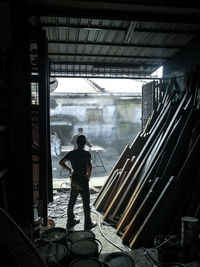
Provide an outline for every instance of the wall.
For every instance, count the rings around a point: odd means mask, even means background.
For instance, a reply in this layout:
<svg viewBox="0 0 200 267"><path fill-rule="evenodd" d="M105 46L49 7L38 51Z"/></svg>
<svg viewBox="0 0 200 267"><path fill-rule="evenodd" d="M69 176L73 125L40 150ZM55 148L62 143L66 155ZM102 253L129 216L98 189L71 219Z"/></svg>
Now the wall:
<svg viewBox="0 0 200 267"><path fill-rule="evenodd" d="M51 116L51 124L57 121L63 121L63 124L67 122L68 126L62 126L66 128L65 139L61 138L64 146L69 142L72 135L76 132L79 127L83 127L85 133L93 144L105 146L108 145L112 145L116 143L120 143L119 150L123 149L125 144L131 143L138 132L141 128L141 99L135 99L132 97L123 97L105 96L89 97L91 96L69 98L56 94L58 95L51 95L52 104L50 112ZM52 132L52 134L55 130L55 126ZM58 134L59 136L59 129Z"/></svg>

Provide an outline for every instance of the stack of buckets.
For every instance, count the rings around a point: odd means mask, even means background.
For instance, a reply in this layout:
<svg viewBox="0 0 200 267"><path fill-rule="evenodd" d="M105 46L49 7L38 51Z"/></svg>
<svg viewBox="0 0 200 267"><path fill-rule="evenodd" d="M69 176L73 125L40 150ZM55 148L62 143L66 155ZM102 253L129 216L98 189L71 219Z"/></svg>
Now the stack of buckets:
<svg viewBox="0 0 200 267"><path fill-rule="evenodd" d="M56 227L45 231L41 234L40 245L37 245L39 254L43 259L45 263L49 266L56 267L63 267L68 266L73 267L86 266L99 267L103 265L98 261L99 254L101 253L102 247L100 241L96 239L94 233L90 231L75 231L67 232L64 228Z"/></svg>

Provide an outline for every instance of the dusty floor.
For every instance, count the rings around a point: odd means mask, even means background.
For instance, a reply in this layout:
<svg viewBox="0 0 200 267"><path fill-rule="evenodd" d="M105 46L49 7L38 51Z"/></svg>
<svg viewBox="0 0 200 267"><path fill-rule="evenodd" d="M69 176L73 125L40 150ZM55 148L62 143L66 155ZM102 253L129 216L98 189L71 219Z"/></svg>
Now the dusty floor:
<svg viewBox="0 0 200 267"><path fill-rule="evenodd" d="M102 246L102 250L98 260L104 261L105 257L108 253L124 251L124 252L129 254L134 260L136 267L141 267L160 266L162 265L157 265L154 261L157 257L155 249L148 249L142 248L134 250L130 250L129 247L123 245L120 237L116 235L115 228L112 226L107 224L102 221L102 215L96 211L92 204L97 197L97 193L91 193L91 214L92 220L98 223L97 227L92 230L94 233L96 238L101 242ZM53 219L56 227L66 228L67 213L67 205L69 197L69 190L65 191L55 190L54 193L54 202L50 204L48 209L49 217ZM74 230L83 230L84 225L83 220L84 216L83 215L82 202L80 197L78 197L76 205L74 210L77 219L80 219L80 223L74 227ZM169 265L171 266L178 266L199 267L200 265L199 263L189 263L191 264L179 265Z"/></svg>

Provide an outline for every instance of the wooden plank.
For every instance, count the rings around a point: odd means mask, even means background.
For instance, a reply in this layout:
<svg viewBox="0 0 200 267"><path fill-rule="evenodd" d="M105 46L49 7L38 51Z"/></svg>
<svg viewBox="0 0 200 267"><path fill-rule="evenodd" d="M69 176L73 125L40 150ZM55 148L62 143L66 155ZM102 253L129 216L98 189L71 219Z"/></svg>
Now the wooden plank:
<svg viewBox="0 0 200 267"><path fill-rule="evenodd" d="M148 230L145 237L145 246L152 243L154 237L158 234L164 234L168 233L173 230L174 231L170 233L175 233L174 230L180 229L181 225L181 216L185 215L183 207L184 202L183 202L189 192L188 188L190 188L194 180L196 174L199 170L199 157L197 157L200 150L200 134L186 159L173 184L167 195L167 197L163 203L160 203L160 208L158 212L159 216L154 217Z"/></svg>
<svg viewBox="0 0 200 267"><path fill-rule="evenodd" d="M151 207L151 204L154 203L155 199L157 195L154 192L155 189L156 191L156 185L158 188L159 177L156 177L154 181L148 192L144 198L141 204L136 212L133 217L132 216L130 222L128 225L122 237L123 243L128 244L129 244L129 239L137 233L137 231L143 222L144 218L148 215L149 211L149 207Z"/></svg>
<svg viewBox="0 0 200 267"><path fill-rule="evenodd" d="M151 210L148 215L144 220L142 224L135 235L133 237L131 240L130 247L132 249L138 248L141 246L142 242L145 238L145 236L149 230L151 225L154 218L156 218L156 215L161 208L163 204L167 197L168 193L172 187L174 183L175 179L174 178L176 177L172 176L167 183L165 187L161 193L155 204Z"/></svg>
<svg viewBox="0 0 200 267"><path fill-rule="evenodd" d="M121 168L124 164L125 160L129 157L130 151L130 149L128 145L127 145L124 149L116 163L110 173L104 185L101 189L96 199L93 204L96 209L99 210L100 210L99 205L103 196L106 192L107 188L108 187L111 180L113 176L113 174L116 170L117 169Z"/></svg>
<svg viewBox="0 0 200 267"><path fill-rule="evenodd" d="M140 131L130 146L127 145L120 156L120 157L114 166L112 170L109 175L109 176L104 185L101 189L94 203L94 207L99 211L101 211L101 200L104 196L105 195L110 182L110 180L114 171L117 169L123 168L127 158L134 156L137 156L141 150L143 146L145 141L148 137L149 136L144 137L140 134L142 133Z"/></svg>
<svg viewBox="0 0 200 267"><path fill-rule="evenodd" d="M119 174L118 179L113 187L111 192L110 193L107 198L107 200L102 210L105 211L108 207L108 206L116 193L120 185L124 179L127 173L127 172L130 168L132 164L131 160L129 159L131 158L128 158L125 163L122 169Z"/></svg>
<svg viewBox="0 0 200 267"><path fill-rule="evenodd" d="M155 143L156 142L158 137L157 136L158 132L156 131L158 130L160 125L157 125L154 130L154 135L149 138L142 151L138 157L135 163L130 171L126 181L125 190L118 190L123 192L118 192L118 193L113 200L113 201L106 212L103 217L105 220L112 214L113 219L119 211L121 207L125 209L123 206L124 206L124 202L127 202L128 196L127 198L128 194L130 197L130 192L133 192L134 188L136 185L138 181L137 179L140 172L148 156L151 151L151 149L149 149L149 146L154 147ZM163 123L163 119L165 121L165 125L162 126L162 129L164 132L165 139L168 136L175 122L180 115L180 113L187 99L187 94L184 94L181 101L176 110L171 109L171 116L169 112L167 112L163 113L163 116L161 121L159 124ZM170 122L166 122L166 117L168 114L168 121Z"/></svg>
<svg viewBox="0 0 200 267"><path fill-rule="evenodd" d="M179 119L175 124L170 134L167 136L166 141L164 139L163 149L161 145L159 149L158 149L155 157L153 157L150 153L150 156L149 156L152 160L152 164L148 166L147 165L146 171L143 175L143 176L139 178L139 181L130 199L126 209L125 210L121 217L120 223L118 225L117 232L122 231L123 226L125 228L139 207L148 191L150 188L152 183L157 175L159 176L163 170L164 167L172 151L175 144L175 138L179 132L181 124ZM161 144L161 140L158 140L158 143Z"/></svg>
<svg viewBox="0 0 200 267"><path fill-rule="evenodd" d="M106 192L102 195L101 200L98 204L98 209L96 210L102 211L107 199L109 195L112 190L112 189L117 181L117 178L118 180L120 170L118 169L116 169L113 173L111 177L110 176L110 181L108 185L107 183Z"/></svg>

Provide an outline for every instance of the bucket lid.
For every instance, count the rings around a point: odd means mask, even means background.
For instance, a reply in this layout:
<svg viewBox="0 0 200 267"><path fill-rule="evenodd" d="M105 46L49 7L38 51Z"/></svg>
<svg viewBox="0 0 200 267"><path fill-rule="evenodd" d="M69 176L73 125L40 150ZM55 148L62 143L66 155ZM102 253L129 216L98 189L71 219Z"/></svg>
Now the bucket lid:
<svg viewBox="0 0 200 267"><path fill-rule="evenodd" d="M109 267L114 267L118 266L123 267L134 267L135 265L134 261L130 256L125 253L119 252L115 252L110 254L106 257L105 262Z"/></svg>
<svg viewBox="0 0 200 267"><path fill-rule="evenodd" d="M70 267L100 267L101 265L100 261L99 263L98 260L91 258L79 258L81 259L77 259L72 262L71 261Z"/></svg>
<svg viewBox="0 0 200 267"><path fill-rule="evenodd" d="M72 242L82 239L91 238L95 238L95 234L91 231L87 230L84 231L84 230L80 231L74 231L70 236L70 240L71 238Z"/></svg>
<svg viewBox="0 0 200 267"><path fill-rule="evenodd" d="M57 241L63 239L66 235L66 230L64 228L58 227L54 227L56 228L52 228L47 230L42 233L41 237L45 240L52 242Z"/></svg>
<svg viewBox="0 0 200 267"><path fill-rule="evenodd" d="M51 243L53 244L48 244L43 246L38 249L40 255L45 262L51 255L55 256L57 260L60 260L64 258L67 252L67 250L65 246L61 244L57 243Z"/></svg>
<svg viewBox="0 0 200 267"><path fill-rule="evenodd" d="M87 255L91 255L97 252L98 252L98 245L94 240L88 239L90 240L84 239L83 240L79 240L72 243L71 246L71 251L75 254L83 256Z"/></svg>

